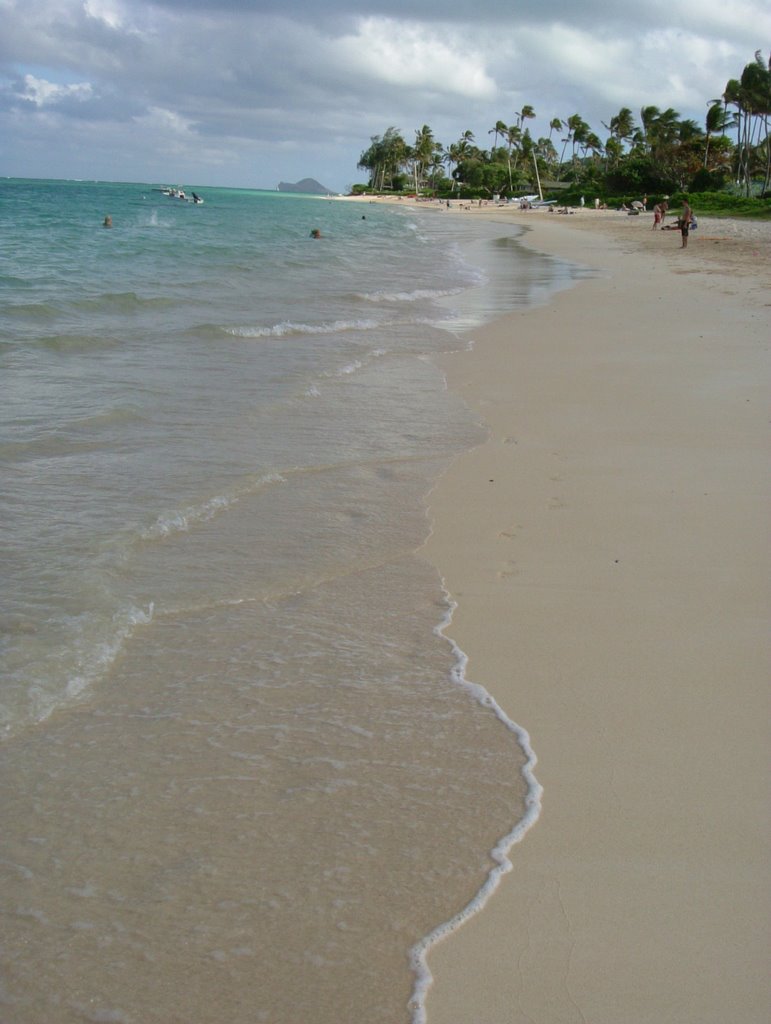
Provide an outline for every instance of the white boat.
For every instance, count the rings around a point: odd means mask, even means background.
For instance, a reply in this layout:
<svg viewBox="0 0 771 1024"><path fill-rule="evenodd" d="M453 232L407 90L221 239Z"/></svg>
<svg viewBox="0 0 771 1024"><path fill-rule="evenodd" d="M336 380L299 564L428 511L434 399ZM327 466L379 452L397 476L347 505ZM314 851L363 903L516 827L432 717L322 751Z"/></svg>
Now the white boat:
<svg viewBox="0 0 771 1024"><path fill-rule="evenodd" d="M159 192L169 198L180 200L198 205L203 204L204 200L196 192L192 192L189 198L184 190L177 187L169 186L159 188L154 188L152 191Z"/></svg>

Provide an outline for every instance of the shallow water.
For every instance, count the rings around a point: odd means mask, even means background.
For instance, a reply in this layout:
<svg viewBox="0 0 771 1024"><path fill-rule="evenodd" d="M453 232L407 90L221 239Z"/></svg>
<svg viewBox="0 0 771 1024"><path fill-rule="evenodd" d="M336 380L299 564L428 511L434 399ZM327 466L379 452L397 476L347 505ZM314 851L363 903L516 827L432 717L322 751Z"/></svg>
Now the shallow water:
<svg viewBox="0 0 771 1024"><path fill-rule="evenodd" d="M506 309L540 301L571 280L571 269L517 247L510 228L415 213L239 190L205 190L205 206L179 204L140 184L0 182L0 229L11 242L0 262L0 453L4 469L2 638L5 807L0 892L7 938L5 1014L16 1022L142 1022L406 1020L419 1017L422 970L409 951L473 900L493 868L492 849L527 813L526 753L509 719L463 679L463 656L440 634L450 609L439 578L416 554L428 531L424 497L450 458L483 438L481 426L447 390L430 354L469 344L464 331Z"/></svg>

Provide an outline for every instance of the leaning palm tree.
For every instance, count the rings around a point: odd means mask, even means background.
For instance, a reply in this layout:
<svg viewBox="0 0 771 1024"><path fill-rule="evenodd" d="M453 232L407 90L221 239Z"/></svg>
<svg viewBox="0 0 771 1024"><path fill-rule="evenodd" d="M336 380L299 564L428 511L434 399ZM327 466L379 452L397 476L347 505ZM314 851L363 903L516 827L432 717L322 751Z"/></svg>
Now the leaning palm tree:
<svg viewBox="0 0 771 1024"><path fill-rule="evenodd" d="M622 143L629 140L633 137L635 130L634 118L630 109L622 106L617 115L611 118L609 125L602 122L604 127L607 129L611 137Z"/></svg>
<svg viewBox="0 0 771 1024"><path fill-rule="evenodd" d="M761 57L761 51L756 51L754 61L744 67L740 80L740 100L745 113L742 146L744 157L744 178L746 186L746 195L750 194L752 173L753 169L751 163L759 154L764 143L766 152L765 187L767 187L771 171L771 151L769 147L769 118L771 114L771 60L767 66Z"/></svg>
<svg viewBox="0 0 771 1024"><path fill-rule="evenodd" d="M732 126L733 119L729 116L722 99L714 99L710 101L705 121L705 147L703 165L706 169L708 165L710 142L712 137L724 133L727 128Z"/></svg>
<svg viewBox="0 0 771 1024"><path fill-rule="evenodd" d="M651 105L642 108L640 113L645 149L650 152L651 144L651 136L655 131L654 126L656 121L660 116L660 110L657 106Z"/></svg>
<svg viewBox="0 0 771 1024"><path fill-rule="evenodd" d="M549 134L548 138L551 142L552 133L555 131L560 132L563 127L563 121L559 118L555 117L550 121L549 128Z"/></svg>
<svg viewBox="0 0 771 1024"><path fill-rule="evenodd" d="M498 120L493 128L488 131L488 134L494 135L493 146L493 152L497 147L497 141L499 137L505 137L508 128L502 120Z"/></svg>
<svg viewBox="0 0 771 1024"><path fill-rule="evenodd" d="M518 120L518 125L522 127L523 122L528 119L532 119L536 117L534 109L531 105L524 105L518 114L516 115Z"/></svg>

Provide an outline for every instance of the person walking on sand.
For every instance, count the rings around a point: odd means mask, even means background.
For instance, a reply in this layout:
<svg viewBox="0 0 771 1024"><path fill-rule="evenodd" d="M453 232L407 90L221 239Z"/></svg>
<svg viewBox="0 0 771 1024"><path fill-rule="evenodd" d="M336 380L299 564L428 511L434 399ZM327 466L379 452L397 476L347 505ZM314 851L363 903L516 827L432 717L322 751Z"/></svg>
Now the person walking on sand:
<svg viewBox="0 0 771 1024"><path fill-rule="evenodd" d="M684 200L680 223L682 242L681 248L686 248L688 243L688 238L692 217L692 211L687 200Z"/></svg>
<svg viewBox="0 0 771 1024"><path fill-rule="evenodd" d="M657 202L653 208L654 219L652 227L652 230L654 230L660 226L662 219L662 210L661 206Z"/></svg>

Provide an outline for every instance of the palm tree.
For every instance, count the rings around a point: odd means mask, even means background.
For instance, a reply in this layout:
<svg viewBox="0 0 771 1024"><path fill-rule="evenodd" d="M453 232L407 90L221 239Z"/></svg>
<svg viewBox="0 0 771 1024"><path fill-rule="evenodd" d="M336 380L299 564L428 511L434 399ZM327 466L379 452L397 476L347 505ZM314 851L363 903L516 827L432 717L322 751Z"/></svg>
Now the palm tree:
<svg viewBox="0 0 771 1024"><path fill-rule="evenodd" d="M709 106L705 121L705 146L703 166L707 169L708 163L710 141L712 136L724 133L727 128L732 126L733 120L728 114L722 99L714 99L709 102Z"/></svg>
<svg viewBox="0 0 771 1024"><path fill-rule="evenodd" d="M375 136L371 137L371 146L361 154L358 165L359 168L366 169L369 173L371 187L377 190L383 190L387 178L393 185L393 179L406 159L408 148L398 129L392 126L388 128L383 137Z"/></svg>
<svg viewBox="0 0 771 1024"><path fill-rule="evenodd" d="M727 82L723 97L727 110L729 103L735 105L736 111L736 180L744 185L747 197L752 187L751 157L756 128L759 124L754 125L753 118L756 112L762 115L764 104L767 111L769 104L768 94L771 90L768 80L769 73L765 66L759 49L755 56L755 61L745 66L740 79L732 78ZM762 120L767 125L768 114Z"/></svg>
<svg viewBox="0 0 771 1024"><path fill-rule="evenodd" d="M568 118L568 124L571 135L572 151L573 159L575 159L575 152L576 146L581 146L585 143L590 131L589 125L577 113Z"/></svg>
<svg viewBox="0 0 771 1024"><path fill-rule="evenodd" d="M513 191L512 166L511 156L514 147L519 145L522 135L521 129L517 126L509 126L506 133L507 149L507 160L509 183L509 192Z"/></svg>
<svg viewBox="0 0 771 1024"><path fill-rule="evenodd" d="M523 107L517 116L518 120L518 126L521 127L524 121L528 119L534 119L536 115L532 105L524 105Z"/></svg>
<svg viewBox="0 0 771 1024"><path fill-rule="evenodd" d="M560 132L563 127L563 123L561 119L555 117L550 121L549 128L549 134L548 138L551 142L552 133L555 131Z"/></svg>
<svg viewBox="0 0 771 1024"><path fill-rule="evenodd" d="M536 156L541 159L548 170L552 172L557 160L558 155L550 137L542 137L537 140L535 147Z"/></svg>
<svg viewBox="0 0 771 1024"><path fill-rule="evenodd" d="M566 138L562 140L563 142L563 147L560 159L561 165L564 161L564 154L568 143L572 144L572 156L575 160L575 148L585 137L589 130L588 124L577 113L567 118L564 124L568 130Z"/></svg>
<svg viewBox="0 0 771 1024"><path fill-rule="evenodd" d="M446 154L444 148L441 143L437 142L433 151L430 163L427 168L429 175L429 179L432 189L435 187L437 174L441 171L446 158Z"/></svg>
<svg viewBox="0 0 771 1024"><path fill-rule="evenodd" d="M497 146L498 137L505 137L507 131L507 127L503 121L498 120L493 128L488 131L488 134L494 135L493 152Z"/></svg>
<svg viewBox="0 0 771 1024"><path fill-rule="evenodd" d="M416 131L415 143L410 153L413 171L415 192L418 193L420 181L426 168L431 164L437 144L432 131L428 125L423 125L421 129Z"/></svg>
<svg viewBox="0 0 771 1024"><path fill-rule="evenodd" d="M593 132L589 131L583 141L584 150L584 154L591 150L593 159L596 159L603 150L603 144L597 135Z"/></svg>
<svg viewBox="0 0 771 1024"><path fill-rule="evenodd" d="M634 118L630 109L622 106L617 115L611 118L609 126L603 122L602 123L612 138L616 139L620 143L632 139L635 131Z"/></svg>
<svg viewBox="0 0 771 1024"><path fill-rule="evenodd" d="M660 111L658 107L651 105L642 108L640 114L644 143L646 150L650 151L651 145L651 135L655 130L654 126L656 121L660 116Z"/></svg>
<svg viewBox="0 0 771 1024"><path fill-rule="evenodd" d="M764 188L767 187L771 173L771 155L769 135L769 118L771 114L771 58L767 66L758 50L755 54L755 60L744 68L740 81L740 99L745 112L745 129L742 144L744 154L746 194L750 195L752 170L751 161L755 150L761 147L761 135L763 135L766 152L766 168Z"/></svg>
<svg viewBox="0 0 771 1024"><path fill-rule="evenodd" d="M460 143L453 143L444 151L444 161L450 170L450 176L453 180L453 192L455 185L454 167L457 167L463 157Z"/></svg>
<svg viewBox="0 0 771 1024"><path fill-rule="evenodd" d="M605 143L606 170L617 170L623 155L623 148L622 144L617 137L612 135Z"/></svg>

